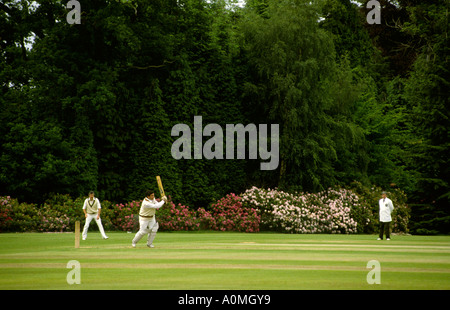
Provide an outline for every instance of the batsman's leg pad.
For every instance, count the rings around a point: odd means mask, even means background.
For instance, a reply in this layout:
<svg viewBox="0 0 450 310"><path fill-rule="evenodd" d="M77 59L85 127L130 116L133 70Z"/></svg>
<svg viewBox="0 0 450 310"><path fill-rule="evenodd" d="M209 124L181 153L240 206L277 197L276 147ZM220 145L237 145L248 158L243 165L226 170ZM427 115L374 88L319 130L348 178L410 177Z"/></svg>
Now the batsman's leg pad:
<svg viewBox="0 0 450 310"><path fill-rule="evenodd" d="M150 245L152 244L156 236L156 233L159 227L159 225L157 222L152 228L150 234L149 232L148 237L147 244Z"/></svg>
<svg viewBox="0 0 450 310"><path fill-rule="evenodd" d="M140 222L140 229L136 234L132 242L133 243L135 244L140 241L141 238L145 235L149 233L149 221L140 219L139 224Z"/></svg>
<svg viewBox="0 0 450 310"><path fill-rule="evenodd" d="M132 241L133 244L137 244L140 240L145 234L144 234L140 231L138 231L135 236L133 240Z"/></svg>

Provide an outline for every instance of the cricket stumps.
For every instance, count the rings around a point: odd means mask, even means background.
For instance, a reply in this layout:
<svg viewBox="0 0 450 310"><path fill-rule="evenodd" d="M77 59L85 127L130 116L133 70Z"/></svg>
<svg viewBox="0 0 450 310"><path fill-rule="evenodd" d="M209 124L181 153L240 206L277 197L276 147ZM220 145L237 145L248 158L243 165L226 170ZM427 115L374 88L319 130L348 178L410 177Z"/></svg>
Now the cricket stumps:
<svg viewBox="0 0 450 310"><path fill-rule="evenodd" d="M75 224L75 248L79 248L80 244L80 221L76 221Z"/></svg>

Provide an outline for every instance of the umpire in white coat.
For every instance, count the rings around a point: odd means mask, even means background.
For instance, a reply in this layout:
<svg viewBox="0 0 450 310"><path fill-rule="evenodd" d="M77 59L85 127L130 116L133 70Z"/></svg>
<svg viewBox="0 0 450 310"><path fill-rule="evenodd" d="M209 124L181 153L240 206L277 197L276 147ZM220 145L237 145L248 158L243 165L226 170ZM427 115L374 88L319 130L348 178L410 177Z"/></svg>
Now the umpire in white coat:
<svg viewBox="0 0 450 310"><path fill-rule="evenodd" d="M386 240L390 240L390 222L392 221L391 214L391 213L394 209L393 203L392 202L387 196L386 192L382 191L382 197L379 201L379 220L380 224L379 229L379 238L376 240L382 240L383 238L383 234L384 232L386 236Z"/></svg>
<svg viewBox="0 0 450 310"><path fill-rule="evenodd" d="M139 214L139 220L140 228L132 241L132 247L136 247L136 245L144 235L148 234L147 243L147 247L153 248L153 241L156 235L156 233L159 227L155 217L156 210L162 207L167 200L166 196L163 196L161 201L157 202L153 191L147 191L146 196L142 202Z"/></svg>

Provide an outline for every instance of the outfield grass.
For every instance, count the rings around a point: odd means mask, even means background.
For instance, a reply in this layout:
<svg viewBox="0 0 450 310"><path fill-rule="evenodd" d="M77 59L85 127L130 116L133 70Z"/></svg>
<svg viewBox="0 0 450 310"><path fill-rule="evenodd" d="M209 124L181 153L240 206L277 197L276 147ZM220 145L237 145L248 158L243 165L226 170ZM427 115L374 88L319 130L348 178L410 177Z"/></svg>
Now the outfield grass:
<svg viewBox="0 0 450 310"><path fill-rule="evenodd" d="M287 289L450 289L450 236L394 236L392 241L377 241L375 235L295 235L264 233L253 234L216 232L189 232L173 233L159 232L155 241L156 248L148 249L144 239L134 248L130 247L134 234L110 231L108 240L102 240L99 232L90 232L86 241L81 241L81 248L74 249L74 233L51 234L43 233L0 234L0 289L183 289L253 289ZM369 270L366 266L369 260L379 260L381 267L381 284L368 285L366 278ZM68 285L66 278L69 271L67 264L72 259L81 263L81 284Z"/></svg>

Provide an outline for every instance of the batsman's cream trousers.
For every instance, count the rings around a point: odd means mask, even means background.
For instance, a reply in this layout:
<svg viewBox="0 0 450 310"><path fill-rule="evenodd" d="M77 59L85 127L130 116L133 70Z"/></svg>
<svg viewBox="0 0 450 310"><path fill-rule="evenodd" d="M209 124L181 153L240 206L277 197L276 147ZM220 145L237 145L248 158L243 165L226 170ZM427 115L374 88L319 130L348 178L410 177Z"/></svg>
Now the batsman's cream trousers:
<svg viewBox="0 0 450 310"><path fill-rule="evenodd" d="M157 223L154 215L152 218L145 218L140 216L139 219L140 228L139 230L132 241L133 244L135 244L140 241L140 240L143 236L147 234L148 236L147 245L151 245L156 235L156 233L159 227L158 223Z"/></svg>
<svg viewBox="0 0 450 310"><path fill-rule="evenodd" d="M87 214L86 220L82 234L83 239L85 239L87 236L88 229L91 221L92 221L94 218L96 222L100 232L103 238L106 238L106 235L104 231L100 216L98 220L96 219L97 215L96 213L94 214Z"/></svg>

